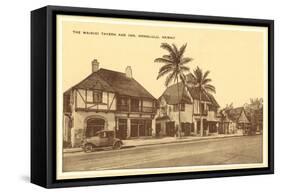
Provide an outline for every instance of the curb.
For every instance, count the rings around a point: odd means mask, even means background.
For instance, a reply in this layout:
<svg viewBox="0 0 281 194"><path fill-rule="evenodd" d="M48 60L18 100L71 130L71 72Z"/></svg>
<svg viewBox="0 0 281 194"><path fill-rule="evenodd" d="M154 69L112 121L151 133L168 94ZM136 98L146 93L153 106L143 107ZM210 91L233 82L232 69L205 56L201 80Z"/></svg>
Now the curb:
<svg viewBox="0 0 281 194"><path fill-rule="evenodd" d="M233 135L235 136L230 136L218 137L206 138L190 139L182 140L178 139L181 141L174 140L176 141L164 142L156 143L152 143L140 145L135 145L134 147L142 147L154 145L172 144L187 142L195 142L204 140L208 141L206 140L212 140L219 139L230 138L241 137L244 135ZM130 146L128 147L133 147L133 146L134 145ZM126 147L125 145L124 147Z"/></svg>
<svg viewBox="0 0 281 194"><path fill-rule="evenodd" d="M189 139L180 139L172 141L167 142L163 142L151 143L140 145L125 145L121 148L125 148L138 147L142 147L156 145L171 144L187 142L195 142L205 140L212 140L219 139L230 138L241 137L245 135L233 135L231 136L224 136L222 137L216 136L208 138ZM70 151L63 151L63 153L74 153L81 152L84 150L81 148L73 148L76 150Z"/></svg>

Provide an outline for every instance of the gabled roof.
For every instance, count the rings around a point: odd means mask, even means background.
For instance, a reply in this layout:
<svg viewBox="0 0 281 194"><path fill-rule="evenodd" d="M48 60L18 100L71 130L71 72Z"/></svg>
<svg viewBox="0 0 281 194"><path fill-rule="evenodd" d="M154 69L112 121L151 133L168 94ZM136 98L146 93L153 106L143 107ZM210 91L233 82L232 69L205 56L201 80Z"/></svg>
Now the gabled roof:
<svg viewBox="0 0 281 194"><path fill-rule="evenodd" d="M181 81L179 84L178 82L179 90L179 97L181 98L178 98L178 89L177 84L174 84L168 87L164 92L161 97L163 96L168 104L176 104L184 102L187 103L192 103L192 101L184 88L185 87L187 88L190 93L191 97L194 99L199 100L200 98L199 88L190 87L186 87ZM201 99L202 101L206 101L212 103L213 106L218 107L219 107L219 105L212 94L208 94L204 92L204 93L201 94Z"/></svg>
<svg viewBox="0 0 281 194"><path fill-rule="evenodd" d="M179 90L176 84L169 86L164 92L160 98L163 97L166 101L166 103L172 105L182 103L192 103L192 102L188 95L186 90L184 89L184 85L181 83L178 84L179 88ZM179 92L179 96L178 94Z"/></svg>
<svg viewBox="0 0 281 194"><path fill-rule="evenodd" d="M188 87L188 91L189 90L191 95L193 99L199 100L200 98L200 89L197 87ZM201 100L203 101L212 102L205 92L204 91L201 95Z"/></svg>
<svg viewBox="0 0 281 194"><path fill-rule="evenodd" d="M91 74L83 80L74 86L73 88L82 89L92 89L108 91L114 92L114 88L105 80L102 78L99 72L100 71L98 71Z"/></svg>
<svg viewBox="0 0 281 194"><path fill-rule="evenodd" d="M230 119L235 122L244 123L249 123L249 119L247 117L245 112L244 107L236 107L238 108L234 108L226 111Z"/></svg>
<svg viewBox="0 0 281 194"><path fill-rule="evenodd" d="M119 72L105 69L102 68L95 72L94 72L87 77L79 83L71 88L84 89L95 89L112 92L115 92L121 95L125 95L135 97L139 97L146 98L155 99L142 85L138 83L135 79L126 77L126 74L124 73Z"/></svg>
<svg viewBox="0 0 281 194"><path fill-rule="evenodd" d="M260 121L264 120L263 119L263 108L254 109L248 108L243 109L245 110L246 115L250 122L256 122L256 118L257 119Z"/></svg>
<svg viewBox="0 0 281 194"><path fill-rule="evenodd" d="M243 111L243 107L238 107L236 108L231 109L227 110L226 111L226 112L230 119L234 121L237 121L240 116L242 111Z"/></svg>
<svg viewBox="0 0 281 194"><path fill-rule="evenodd" d="M209 93L207 94L209 98L213 105L214 106L218 108L219 106L220 108L220 106L212 94Z"/></svg>

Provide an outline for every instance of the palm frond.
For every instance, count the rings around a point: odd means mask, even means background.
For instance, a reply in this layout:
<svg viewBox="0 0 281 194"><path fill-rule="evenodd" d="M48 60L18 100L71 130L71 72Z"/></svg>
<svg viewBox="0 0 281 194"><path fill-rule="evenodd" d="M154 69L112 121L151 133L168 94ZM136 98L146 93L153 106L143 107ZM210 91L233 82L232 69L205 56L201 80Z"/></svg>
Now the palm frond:
<svg viewBox="0 0 281 194"><path fill-rule="evenodd" d="M176 60L170 55L163 55L162 58L173 61Z"/></svg>
<svg viewBox="0 0 281 194"><path fill-rule="evenodd" d="M165 70L164 70L158 73L157 80L161 77L167 74L168 73L173 71L173 69L167 69Z"/></svg>
<svg viewBox="0 0 281 194"><path fill-rule="evenodd" d="M183 44L179 50L179 56L182 57L184 52L185 52L187 44L186 42L184 45Z"/></svg>
<svg viewBox="0 0 281 194"><path fill-rule="evenodd" d="M165 81L165 86L167 87L173 80L176 75L176 74L175 70L174 72L171 72L167 77Z"/></svg>
<svg viewBox="0 0 281 194"><path fill-rule="evenodd" d="M208 91L206 92L211 92L216 93L215 87L214 86L210 84L207 84L203 86L204 90Z"/></svg>
<svg viewBox="0 0 281 194"><path fill-rule="evenodd" d="M178 57L177 56L177 55L174 51L172 47L172 46L167 43L162 43L160 47L168 51L170 55L174 58Z"/></svg>
<svg viewBox="0 0 281 194"><path fill-rule="evenodd" d="M202 80L202 71L197 65L197 67L194 71L193 75L195 76L197 82L201 84Z"/></svg>
<svg viewBox="0 0 281 194"><path fill-rule="evenodd" d="M207 78L210 72L209 70L205 72L203 78L203 80Z"/></svg>
<svg viewBox="0 0 281 194"><path fill-rule="evenodd" d="M182 73L184 72L180 72L179 76L181 81L183 82L181 83L186 83L186 76Z"/></svg>
<svg viewBox="0 0 281 194"><path fill-rule="evenodd" d="M186 58L181 59L179 65L183 65L192 61L194 59L190 58L186 57Z"/></svg>
<svg viewBox="0 0 281 194"><path fill-rule="evenodd" d="M168 59L162 58L157 58L153 61L155 62L162 63L172 63L174 62Z"/></svg>
<svg viewBox="0 0 281 194"><path fill-rule="evenodd" d="M203 79L202 82L203 85L208 83L212 81L210 78L206 78L208 79Z"/></svg>
<svg viewBox="0 0 281 194"><path fill-rule="evenodd" d="M165 64L167 65L163 65L159 70L159 74L160 73L169 69L172 70L174 70L174 65L172 64Z"/></svg>
<svg viewBox="0 0 281 194"><path fill-rule="evenodd" d="M179 51L176 45L174 44L172 44L172 49L173 47L174 52L176 55L179 60Z"/></svg>
<svg viewBox="0 0 281 194"><path fill-rule="evenodd" d="M185 66L180 66L180 70L183 71L189 71L191 69L189 67Z"/></svg>

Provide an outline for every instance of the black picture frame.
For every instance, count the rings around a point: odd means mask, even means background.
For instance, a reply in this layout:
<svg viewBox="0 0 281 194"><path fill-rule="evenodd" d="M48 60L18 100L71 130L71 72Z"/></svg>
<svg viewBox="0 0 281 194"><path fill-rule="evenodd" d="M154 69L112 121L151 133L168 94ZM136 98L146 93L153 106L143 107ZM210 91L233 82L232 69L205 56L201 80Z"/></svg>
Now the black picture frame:
<svg viewBox="0 0 281 194"><path fill-rule="evenodd" d="M31 12L31 182L38 185L48 188L115 184L140 182L163 181L205 178L249 175L270 174L274 174L274 20L251 19L209 16L191 15L164 13L143 12L85 8L53 6L47 6ZM268 168L262 168L223 170L199 172L189 172L161 174L98 178L88 178L65 180L56 180L56 80L56 14L82 16L94 16L156 20L190 22L216 24L224 24L268 27L268 101Z"/></svg>

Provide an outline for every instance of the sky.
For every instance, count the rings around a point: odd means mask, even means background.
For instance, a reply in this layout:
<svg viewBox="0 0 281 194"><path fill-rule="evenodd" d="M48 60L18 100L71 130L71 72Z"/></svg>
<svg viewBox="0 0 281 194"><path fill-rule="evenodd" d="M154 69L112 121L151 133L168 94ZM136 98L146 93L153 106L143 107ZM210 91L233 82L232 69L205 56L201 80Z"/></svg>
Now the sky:
<svg viewBox="0 0 281 194"><path fill-rule="evenodd" d="M160 47L161 43L165 42L170 44L174 43L179 47L187 42L185 57L190 57L194 60L186 65L192 70L198 66L205 71L209 70L212 83L216 88L216 93L214 95L221 107L233 102L234 106L241 106L249 101L250 98L264 97L266 90L267 52L267 28L258 27L204 24L138 20L89 17L79 17L63 16L64 18L60 31L62 39L58 40L62 49L58 59L62 62L62 93L72 87L91 73L91 61L96 58L100 63L100 68L110 69L115 71L124 72L127 66L131 66L133 73L133 77L149 91L153 96L157 98L164 92L165 88L164 84L165 78L156 80L159 69L163 64L158 63L154 63L154 59L168 53Z"/></svg>

